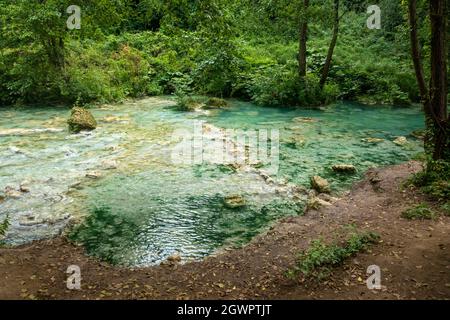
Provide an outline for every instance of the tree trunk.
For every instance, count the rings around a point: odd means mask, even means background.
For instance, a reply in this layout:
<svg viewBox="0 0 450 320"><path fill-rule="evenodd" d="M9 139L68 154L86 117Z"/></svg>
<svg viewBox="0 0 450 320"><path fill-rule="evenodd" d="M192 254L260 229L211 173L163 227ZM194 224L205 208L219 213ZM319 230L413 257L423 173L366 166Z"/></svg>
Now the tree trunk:
<svg viewBox="0 0 450 320"><path fill-rule="evenodd" d="M306 62L307 56L307 35L308 29L307 12L309 5L309 0L303 0L302 15L300 19L299 30L299 51L298 58L299 74L300 78L304 78L306 76L307 60Z"/></svg>
<svg viewBox="0 0 450 320"><path fill-rule="evenodd" d="M332 38L325 63L319 85L322 90L327 80L328 76L331 66L332 59L335 47L337 42L339 30L339 0L334 0L334 21L333 34Z"/></svg>
<svg viewBox="0 0 450 320"><path fill-rule="evenodd" d="M409 0L408 8L410 27L410 37L412 54L412 58L419 90L420 97L424 107L426 129L426 133L424 145L426 153L431 154L433 151L433 119L429 93L424 74L419 42L418 37L417 14L417 0Z"/></svg>
<svg viewBox="0 0 450 320"><path fill-rule="evenodd" d="M434 145L433 160L449 159L448 127L449 121L447 111L447 66L446 33L447 18L446 15L446 0L430 0L431 43L431 69L430 98L434 123Z"/></svg>

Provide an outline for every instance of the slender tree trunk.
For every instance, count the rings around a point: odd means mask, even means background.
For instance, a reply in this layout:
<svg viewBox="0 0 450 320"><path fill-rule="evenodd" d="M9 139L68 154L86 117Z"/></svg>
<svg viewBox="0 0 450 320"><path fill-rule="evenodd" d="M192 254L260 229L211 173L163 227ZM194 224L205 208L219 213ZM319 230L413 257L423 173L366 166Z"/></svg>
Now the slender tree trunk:
<svg viewBox="0 0 450 320"><path fill-rule="evenodd" d="M309 0L303 0L302 15L299 26L299 51L298 58L299 74L300 78L304 78L306 76L307 60L306 62L307 56L307 35L308 29L307 12L309 5Z"/></svg>
<svg viewBox="0 0 450 320"><path fill-rule="evenodd" d="M322 90L327 80L330 69L335 47L337 42L339 30L339 0L334 0L334 21L333 34L332 38L325 63L319 85Z"/></svg>
<svg viewBox="0 0 450 320"><path fill-rule="evenodd" d="M419 42L418 37L417 14L417 0L409 0L408 7L410 27L410 37L413 62L421 100L424 108L426 127L425 144L424 142L425 152L431 154L433 151L433 142L432 144L433 136L433 117L429 93L424 74Z"/></svg>
<svg viewBox="0 0 450 320"><path fill-rule="evenodd" d="M431 71L430 94L430 99L432 108L434 124L434 149L433 156L434 160L449 159L450 152L448 149L449 145L448 138L448 123L449 125L447 110L447 70L446 27L447 23L446 10L446 0L430 0L431 43Z"/></svg>

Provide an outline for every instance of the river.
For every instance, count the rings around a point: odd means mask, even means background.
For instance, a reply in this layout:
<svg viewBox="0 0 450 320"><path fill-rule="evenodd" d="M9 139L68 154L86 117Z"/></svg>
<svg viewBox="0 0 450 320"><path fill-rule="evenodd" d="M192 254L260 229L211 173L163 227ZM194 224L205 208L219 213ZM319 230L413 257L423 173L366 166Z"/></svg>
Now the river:
<svg viewBox="0 0 450 320"><path fill-rule="evenodd" d="M16 245L54 236L63 232L68 224L75 225L86 222L69 235L72 239L83 244L89 253L116 264L136 266L146 266L159 263L175 252L180 253L184 260L200 259L220 249L244 244L279 218L303 213L310 176L319 175L329 180L334 194L338 196L370 167L394 164L408 160L423 149L421 142L409 134L423 128L423 115L418 107L404 108L381 106L366 106L353 103L341 102L321 110L258 107L246 102L230 101L231 106L225 109L189 113L176 111L171 97L159 97L113 105L100 106L91 110L100 125L94 132L75 134L68 133L66 122L70 112L67 108L41 107L0 108L0 191L0 222L8 215L12 223L5 238L8 244ZM258 161L247 165L235 166L192 156L189 161L176 155L180 142L188 139L199 127L200 135L214 136L216 142L225 139L224 129L245 133L268 134L268 146L271 151L270 163ZM343 163L355 165L359 173L353 175L340 175L333 172L330 166ZM230 208L224 204L224 197L238 195L246 202L242 208ZM407 142L400 145L393 142L400 136L407 137Z"/></svg>

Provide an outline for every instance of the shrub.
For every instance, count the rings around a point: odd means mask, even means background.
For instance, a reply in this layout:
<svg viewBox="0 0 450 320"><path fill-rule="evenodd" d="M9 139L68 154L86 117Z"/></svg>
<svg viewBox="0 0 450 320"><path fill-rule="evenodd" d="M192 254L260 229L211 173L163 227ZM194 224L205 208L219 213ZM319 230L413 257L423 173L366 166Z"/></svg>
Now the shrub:
<svg viewBox="0 0 450 320"><path fill-rule="evenodd" d="M445 216L450 216L450 201L448 201L442 205L441 208L444 213Z"/></svg>
<svg viewBox="0 0 450 320"><path fill-rule="evenodd" d="M416 174L410 179L410 183L416 186L421 188L422 191L432 196L435 200L440 201L446 200L450 198L450 162L442 161L444 160L436 161L428 160L425 170Z"/></svg>
<svg viewBox="0 0 450 320"><path fill-rule="evenodd" d="M0 244L2 244L2 238L5 236L8 229L10 225L10 223L9 216L7 216L0 225Z"/></svg>
<svg viewBox="0 0 450 320"><path fill-rule="evenodd" d="M315 277L320 279L326 277L330 274L331 268L341 264L348 258L359 252L367 249L371 245L375 243L379 240L379 236L373 232L359 233L354 232L343 245L338 243L327 244L321 239L312 241L311 245L307 250L300 253L297 259L297 263L294 269L288 272L289 276L294 277L301 273L302 274L307 277Z"/></svg>
<svg viewBox="0 0 450 320"><path fill-rule="evenodd" d="M414 207L408 209L403 212L401 216L406 219L411 220L431 220L436 218L436 213L432 210L429 208L427 204L421 204Z"/></svg>

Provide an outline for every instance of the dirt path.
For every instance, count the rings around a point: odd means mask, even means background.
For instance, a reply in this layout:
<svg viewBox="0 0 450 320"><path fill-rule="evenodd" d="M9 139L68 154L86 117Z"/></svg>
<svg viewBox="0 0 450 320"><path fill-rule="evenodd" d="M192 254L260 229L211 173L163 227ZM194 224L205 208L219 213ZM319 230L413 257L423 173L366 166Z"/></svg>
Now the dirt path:
<svg viewBox="0 0 450 320"><path fill-rule="evenodd" d="M434 221L408 221L400 218L400 213L406 208L426 200L425 196L413 190L401 191L399 187L406 178L421 168L419 163L411 162L402 165L369 171L366 179L354 186L351 192L332 206L309 212L304 217L286 218L242 249L229 251L203 261L181 265L168 265L136 270L115 268L85 256L82 249L69 244L62 238L37 242L30 245L12 249L0 249L0 298L7 299L224 299L450 299L450 217L441 217ZM285 273L294 263L295 254L308 246L311 240L319 238L330 239L344 226L353 223L361 230L377 231L381 236L381 241L368 252L359 254L334 270L332 277L324 282L293 280L286 278ZM79 265L82 273L82 291L70 291L66 289L66 270L69 265ZM369 265L379 265L382 271L382 290L371 291L365 286L366 270ZM376 174L380 181L375 186L370 180Z"/></svg>

